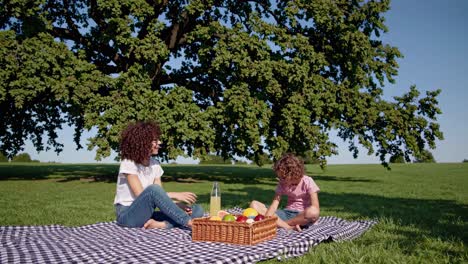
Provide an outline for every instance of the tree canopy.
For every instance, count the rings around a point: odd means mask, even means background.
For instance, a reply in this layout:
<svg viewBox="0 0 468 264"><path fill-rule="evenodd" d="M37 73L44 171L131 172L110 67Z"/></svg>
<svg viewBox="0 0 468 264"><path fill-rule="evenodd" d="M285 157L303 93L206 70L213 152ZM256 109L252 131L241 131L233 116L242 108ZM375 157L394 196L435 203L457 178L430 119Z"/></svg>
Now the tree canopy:
<svg viewBox="0 0 468 264"><path fill-rule="evenodd" d="M0 2L0 151L11 157L21 150L26 140L30 139L38 151L51 148L59 153L64 145L57 140L57 132L64 125L74 126L76 147L81 149L80 140L83 131L95 129L98 133L89 139L88 150L96 149L96 160L109 156L112 149L118 151L119 133L129 121L154 119L160 122L167 148L160 153L166 160L185 154L199 158L214 152L225 158L244 157L256 161L266 152L274 159L286 151L301 154L312 150L321 161L337 153L336 144L330 140L329 133L335 129L356 157L360 145L379 157L385 166L388 157L401 152L408 159L427 148L434 148L436 139L444 139L435 118L441 113L436 99L441 90L429 91L423 97L414 85L407 92L391 101L382 99L386 80L393 83L398 71L397 59L403 57L397 48L383 42L380 38L387 30L383 14L390 8L389 0L374 1L354 0L296 0L290 1L242 0L32 0L28 1L10 0Z"/></svg>

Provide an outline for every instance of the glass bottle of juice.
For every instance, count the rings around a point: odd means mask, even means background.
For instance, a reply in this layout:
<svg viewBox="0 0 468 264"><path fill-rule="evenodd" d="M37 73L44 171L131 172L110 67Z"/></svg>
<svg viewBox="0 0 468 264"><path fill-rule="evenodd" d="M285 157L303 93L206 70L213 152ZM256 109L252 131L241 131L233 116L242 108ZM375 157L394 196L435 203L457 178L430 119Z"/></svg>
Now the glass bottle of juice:
<svg viewBox="0 0 468 264"><path fill-rule="evenodd" d="M213 185L211 193L210 202L210 216L216 216L221 209L221 196L219 184L218 182L214 182Z"/></svg>

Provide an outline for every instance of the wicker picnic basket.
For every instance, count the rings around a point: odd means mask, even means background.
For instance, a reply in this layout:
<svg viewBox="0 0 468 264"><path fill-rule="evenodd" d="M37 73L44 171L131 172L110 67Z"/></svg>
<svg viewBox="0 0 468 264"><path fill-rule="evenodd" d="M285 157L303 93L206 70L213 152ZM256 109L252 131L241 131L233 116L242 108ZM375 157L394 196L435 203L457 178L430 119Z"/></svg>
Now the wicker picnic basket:
<svg viewBox="0 0 468 264"><path fill-rule="evenodd" d="M237 222L227 222L223 221L209 220L209 217L194 219L192 227L192 241L203 241L220 242L244 245L253 245L274 238L276 235L277 228L276 224L277 218L276 216L270 216L262 220L251 223L252 224Z"/></svg>

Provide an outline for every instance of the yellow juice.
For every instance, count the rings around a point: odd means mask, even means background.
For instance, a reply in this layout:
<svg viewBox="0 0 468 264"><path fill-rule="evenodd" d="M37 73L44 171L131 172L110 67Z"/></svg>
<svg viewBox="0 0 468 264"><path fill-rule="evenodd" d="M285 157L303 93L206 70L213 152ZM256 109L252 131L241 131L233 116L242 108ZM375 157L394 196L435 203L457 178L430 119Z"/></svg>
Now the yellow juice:
<svg viewBox="0 0 468 264"><path fill-rule="evenodd" d="M217 196L211 196L210 201L210 216L216 216L217 214L221 209L221 197Z"/></svg>

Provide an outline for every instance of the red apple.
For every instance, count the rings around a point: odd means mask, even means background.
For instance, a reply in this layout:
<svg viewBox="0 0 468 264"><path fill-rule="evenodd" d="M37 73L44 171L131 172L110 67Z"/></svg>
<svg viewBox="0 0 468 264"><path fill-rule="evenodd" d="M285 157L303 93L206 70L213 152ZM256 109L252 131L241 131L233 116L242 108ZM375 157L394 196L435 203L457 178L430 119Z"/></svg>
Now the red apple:
<svg viewBox="0 0 468 264"><path fill-rule="evenodd" d="M239 222L247 222L245 221L249 218L243 215L239 215L239 217L238 215L236 221Z"/></svg>
<svg viewBox="0 0 468 264"><path fill-rule="evenodd" d="M260 214L258 214L254 219L254 221L260 221L265 219L265 216Z"/></svg>

